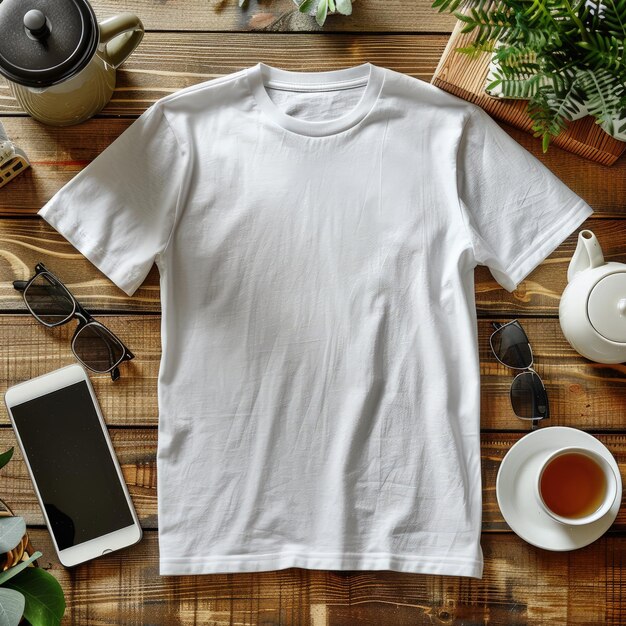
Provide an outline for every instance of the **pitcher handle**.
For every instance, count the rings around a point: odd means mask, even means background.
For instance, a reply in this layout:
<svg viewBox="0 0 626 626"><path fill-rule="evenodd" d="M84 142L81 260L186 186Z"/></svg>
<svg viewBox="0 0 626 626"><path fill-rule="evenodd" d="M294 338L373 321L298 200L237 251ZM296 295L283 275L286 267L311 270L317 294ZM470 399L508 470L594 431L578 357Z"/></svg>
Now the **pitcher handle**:
<svg viewBox="0 0 626 626"><path fill-rule="evenodd" d="M117 68L125 61L140 43L144 34L144 27L140 19L135 15L131 13L123 13L106 19L99 24L100 36L100 43L105 44L104 51L104 57L107 63L116 68Z"/></svg>

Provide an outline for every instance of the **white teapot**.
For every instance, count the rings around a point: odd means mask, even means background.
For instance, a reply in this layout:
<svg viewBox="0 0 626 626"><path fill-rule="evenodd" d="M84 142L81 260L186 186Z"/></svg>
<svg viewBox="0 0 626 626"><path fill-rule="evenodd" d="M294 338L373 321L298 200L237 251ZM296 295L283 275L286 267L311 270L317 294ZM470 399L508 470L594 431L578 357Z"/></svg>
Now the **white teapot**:
<svg viewBox="0 0 626 626"><path fill-rule="evenodd" d="M577 247L568 269L568 284L561 298L559 312L560 324L565 337L576 351L592 361L603 363L620 363L626 361L626 264L613 262L605 262L600 245L594 233L589 230L582 230L579 234Z"/></svg>

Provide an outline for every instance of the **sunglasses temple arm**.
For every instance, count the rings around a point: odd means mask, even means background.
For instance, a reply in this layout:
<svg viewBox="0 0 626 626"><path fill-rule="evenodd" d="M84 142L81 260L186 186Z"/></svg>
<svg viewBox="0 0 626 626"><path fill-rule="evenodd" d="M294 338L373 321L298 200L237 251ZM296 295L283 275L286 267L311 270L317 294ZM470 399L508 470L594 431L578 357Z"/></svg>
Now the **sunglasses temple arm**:
<svg viewBox="0 0 626 626"><path fill-rule="evenodd" d="M13 287L17 290L23 292L26 288L27 285L29 281L21 280L15 280L17 281L13 281Z"/></svg>

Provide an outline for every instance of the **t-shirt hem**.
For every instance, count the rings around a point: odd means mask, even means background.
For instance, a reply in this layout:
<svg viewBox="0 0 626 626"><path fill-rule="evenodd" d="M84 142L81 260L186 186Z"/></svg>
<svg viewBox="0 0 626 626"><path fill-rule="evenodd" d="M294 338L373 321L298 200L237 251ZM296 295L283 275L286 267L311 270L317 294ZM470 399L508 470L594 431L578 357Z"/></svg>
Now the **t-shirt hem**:
<svg viewBox="0 0 626 626"><path fill-rule="evenodd" d="M117 286L129 296L132 296L142 281L135 276L124 273L119 266L115 265L115 261L106 255L105 251L98 247L94 241L82 231L80 227L64 218L56 204L55 197L39 210L38 214L105 275Z"/></svg>
<svg viewBox="0 0 626 626"><path fill-rule="evenodd" d="M465 559L457 557L426 557L386 553L364 554L335 554L309 553L305 554L281 552L281 553L257 555L227 555L216 557L189 557L185 558L161 557L159 574L163 576L170 575L188 575L272 571L294 567L306 569L333 570L390 570L398 572L483 578L483 561L479 559Z"/></svg>
<svg viewBox="0 0 626 626"><path fill-rule="evenodd" d="M566 219L562 221L557 221L555 227L547 232L544 237L539 240L530 252L525 251L511 263L507 272L493 272L496 279L504 288L511 292L515 290L522 280L527 276L546 258L579 226L593 213L592 209L584 200L580 200L571 207Z"/></svg>

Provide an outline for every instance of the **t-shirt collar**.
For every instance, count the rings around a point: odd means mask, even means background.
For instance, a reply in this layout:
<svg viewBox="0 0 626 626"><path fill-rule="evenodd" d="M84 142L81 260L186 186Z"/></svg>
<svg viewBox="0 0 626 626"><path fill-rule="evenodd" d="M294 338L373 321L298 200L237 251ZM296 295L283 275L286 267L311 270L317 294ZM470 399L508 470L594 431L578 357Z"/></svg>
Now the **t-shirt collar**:
<svg viewBox="0 0 626 626"><path fill-rule="evenodd" d="M384 69L368 62L357 66L327 71L310 72L290 71L273 67L260 62L246 70L246 78L251 92L261 111L276 124L285 129L298 134L309 136L325 136L339 133L353 127L366 117L374 107L380 95L384 79ZM267 92L266 87L274 87L287 88L299 91L329 91L365 84L365 89L356 106L340 117L319 121L300 119L287 114L272 101Z"/></svg>

